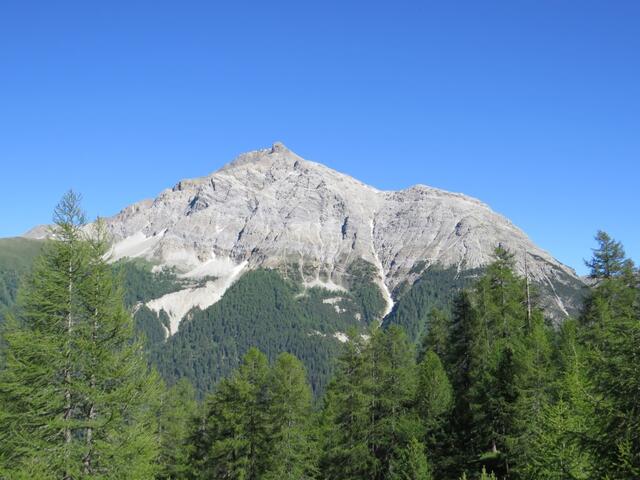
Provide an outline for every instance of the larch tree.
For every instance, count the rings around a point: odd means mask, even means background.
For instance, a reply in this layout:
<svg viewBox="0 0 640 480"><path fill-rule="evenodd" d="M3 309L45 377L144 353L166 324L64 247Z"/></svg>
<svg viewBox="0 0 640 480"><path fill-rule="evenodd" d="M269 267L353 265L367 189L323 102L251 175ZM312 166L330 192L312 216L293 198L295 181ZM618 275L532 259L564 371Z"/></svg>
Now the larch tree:
<svg viewBox="0 0 640 480"><path fill-rule="evenodd" d="M269 463L268 391L269 364L265 355L256 348L252 348L246 353L240 366L231 377L221 381L206 403L203 425L197 427L200 432L197 436L198 447L192 459L197 478L234 478L248 480L256 480L262 477Z"/></svg>
<svg viewBox="0 0 640 480"><path fill-rule="evenodd" d="M135 340L132 318L123 305L121 290L105 260L108 248L104 229L99 221L92 227L86 227L78 196L69 191L55 209L52 236L21 291L17 313L8 323L3 334L6 365L0 374L0 478L12 479L35 478L74 480L83 478L112 479L120 478L149 479L154 477L157 451L154 407L159 391L158 377L149 371L141 344Z"/></svg>
<svg viewBox="0 0 640 480"><path fill-rule="evenodd" d="M323 477L332 480L356 480L372 478L378 467L378 461L370 447L369 440L373 433L373 422L371 416L371 408L374 401L373 397L369 358L367 354L368 344L356 331L349 331L348 341L344 343L342 353L337 360L336 372L333 381L328 385L323 413L325 423L320 464Z"/></svg>
<svg viewBox="0 0 640 480"><path fill-rule="evenodd" d="M269 463L262 478L266 480L301 480L314 478L316 471L317 446L312 443L310 432L312 417L312 395L310 386L307 381L304 366L295 356L284 352L278 356L270 373L268 383L269 406L267 411L268 433L268 443L270 448Z"/></svg>
<svg viewBox="0 0 640 480"><path fill-rule="evenodd" d="M392 459L390 467L389 480L432 480L433 476L425 450L425 446L414 437L412 437L406 446L398 450Z"/></svg>
<svg viewBox="0 0 640 480"><path fill-rule="evenodd" d="M640 478L640 410L637 400L640 396L640 371L637 366L640 355L640 319L638 315L638 297L639 293L635 268L632 261L626 258L622 245L600 231L596 237L599 246L594 250L593 259L587 263L591 268L591 275L596 284L586 302L581 320L584 341L589 347L588 351L589 375L593 383L596 402L593 436L588 444L596 458L596 475L602 478L608 475L614 478Z"/></svg>
<svg viewBox="0 0 640 480"><path fill-rule="evenodd" d="M195 399L195 390L189 381L183 378L174 385L164 391L161 398L158 416L158 434L160 447L159 464L159 471L156 477L159 480L177 480L187 478L191 470L189 458L191 453L190 436L192 423L197 417L197 403Z"/></svg>

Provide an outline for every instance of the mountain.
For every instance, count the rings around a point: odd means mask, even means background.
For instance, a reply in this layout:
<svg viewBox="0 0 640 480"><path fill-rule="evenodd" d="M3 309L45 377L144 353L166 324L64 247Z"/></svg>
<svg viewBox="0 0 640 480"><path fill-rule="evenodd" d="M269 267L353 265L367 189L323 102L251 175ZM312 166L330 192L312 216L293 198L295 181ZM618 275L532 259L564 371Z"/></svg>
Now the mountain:
<svg viewBox="0 0 640 480"><path fill-rule="evenodd" d="M220 299L229 286L245 272L260 268L279 269L285 276L297 278L306 286L317 286L334 291L349 290L352 283L350 269L358 260L371 265L375 273L374 280L385 300L384 316L391 312L395 300L393 292L416 281L430 266L453 267L457 273L478 268L490 263L494 249L499 243L515 254L519 272L527 275L541 290L543 303L552 317L559 319L575 311L580 303L572 293L584 284L572 270L535 245L525 234L508 220L474 198L421 185L398 191L381 191L317 163L305 160L277 142L270 148L244 154L209 176L181 181L155 198L134 204L107 221L116 242L113 249L113 258L142 257L157 265L175 267L184 278L207 279L202 285L175 292L146 304L153 311L166 311L171 319L171 334L176 332L181 321L193 307L206 308Z"/></svg>
<svg viewBox="0 0 640 480"><path fill-rule="evenodd" d="M554 323L579 311L586 286L576 274L533 243L518 227L474 198L421 185L398 191L382 191L314 162L303 159L278 142L269 148L244 154L209 176L181 181L152 200L144 200L105 220L114 240L110 256L124 281L126 304L132 309L138 330L145 334L151 360L170 385L184 376L196 386L200 396L213 389L217 381L235 369L243 353L255 345L272 359L283 350L303 359L316 394L323 390L346 332L354 328L366 336L372 326L402 325L414 341L427 331L432 307L448 309L456 292L476 279L491 260L495 247L501 245L515 254L518 272L529 277L538 301ZM14 265L17 246L31 246L19 269L0 270L0 279L9 278L5 303L10 305L20 275L47 233L47 226L39 226L24 235L32 241L8 240L0 246L0 258Z"/></svg>

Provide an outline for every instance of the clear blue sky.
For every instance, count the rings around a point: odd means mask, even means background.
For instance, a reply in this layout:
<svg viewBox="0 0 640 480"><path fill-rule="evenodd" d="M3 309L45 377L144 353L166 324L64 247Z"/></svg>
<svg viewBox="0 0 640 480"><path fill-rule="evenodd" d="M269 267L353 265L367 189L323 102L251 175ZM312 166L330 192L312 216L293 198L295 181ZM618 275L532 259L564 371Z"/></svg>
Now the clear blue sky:
<svg viewBox="0 0 640 480"><path fill-rule="evenodd" d="M400 189L418 182L478 197L511 219L552 255L583 272L582 259L589 256L594 232L601 227L622 241L633 258L640 259L639 188L640 160L640 2L636 1L372 1L253 1L6 1L0 3L0 236L16 235L36 224L48 222L57 199L70 186L83 194L89 215L112 215L131 202L150 197L181 179L211 173L239 153L282 141L294 151L383 189Z"/></svg>

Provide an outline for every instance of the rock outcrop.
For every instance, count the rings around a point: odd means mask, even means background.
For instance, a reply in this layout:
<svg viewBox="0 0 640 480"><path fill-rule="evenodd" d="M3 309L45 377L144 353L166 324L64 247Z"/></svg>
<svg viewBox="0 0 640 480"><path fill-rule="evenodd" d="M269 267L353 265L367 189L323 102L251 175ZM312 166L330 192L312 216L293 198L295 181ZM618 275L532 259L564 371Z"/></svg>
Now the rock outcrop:
<svg viewBox="0 0 640 480"><path fill-rule="evenodd" d="M112 253L113 258L143 257L159 265L176 267L184 276L196 278L211 277L201 288L210 290L191 293L201 308L216 301L243 270L261 267L295 269L305 284L337 289L347 287L347 268L356 259L363 259L377 268L379 285L391 310L393 302L391 293L400 282L412 281L431 265L454 266L460 271L487 265L497 244L501 244L516 255L518 270L542 287L547 308L560 317L573 307L561 292L582 283L573 271L536 246L525 234L508 220L474 198L421 185L398 191L381 191L317 163L305 160L277 142L270 148L244 154L209 176L181 181L152 200L146 200L130 206L108 220L108 225L116 241ZM188 298L181 298L181 307L174 309L182 316L187 309ZM161 300L151 305L168 307ZM172 318L176 328L181 318Z"/></svg>

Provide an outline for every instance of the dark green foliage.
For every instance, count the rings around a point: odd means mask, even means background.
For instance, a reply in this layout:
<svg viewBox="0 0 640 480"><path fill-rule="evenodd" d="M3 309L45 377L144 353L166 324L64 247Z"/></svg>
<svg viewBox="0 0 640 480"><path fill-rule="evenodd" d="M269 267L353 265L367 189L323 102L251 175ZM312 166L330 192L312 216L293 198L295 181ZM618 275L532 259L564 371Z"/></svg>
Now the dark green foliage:
<svg viewBox="0 0 640 480"><path fill-rule="evenodd" d="M434 308L446 313L450 311L452 302L460 290L471 283L481 272L480 270L468 270L461 273L454 267L449 268L429 267L420 277L406 292L399 297L394 309L386 318L384 322L384 326L396 325L401 326L407 333L411 340L416 341L421 338L428 331L429 317Z"/></svg>
<svg viewBox="0 0 640 480"><path fill-rule="evenodd" d="M142 334L148 349L161 344L165 341L169 327L169 317L163 310L158 314L144 305L148 301L182 289L189 285L183 280L178 278L173 270L161 270L154 273L152 264L144 260L138 259L126 259L113 263L113 268L123 287L125 305L131 309L133 313L136 331Z"/></svg>
<svg viewBox="0 0 640 480"><path fill-rule="evenodd" d="M156 344L160 344L164 342L166 338L167 332L163 326L166 325L163 321L164 320L168 322L167 314L163 311L159 315L142 304L141 306L135 310L134 319L136 331L142 334L148 348Z"/></svg>
<svg viewBox="0 0 640 480"><path fill-rule="evenodd" d="M590 278L598 280L606 280L620 275L624 269L625 263L625 254L624 249L621 243L614 240L604 231L598 231L595 238L598 243L598 248L593 249L593 258L589 261L585 262L590 269Z"/></svg>
<svg viewBox="0 0 640 480"><path fill-rule="evenodd" d="M481 463L501 476L513 474L513 469L530 435L529 417L546 404L549 387L549 377L545 374L550 368L550 331L543 321L541 311L532 305L528 309L525 280L516 276L513 271L513 255L498 247L494 261L470 291L462 293L454 305L448 360L456 400L450 427L454 434L454 454L458 459L451 463L461 466Z"/></svg>
<svg viewBox="0 0 640 480"><path fill-rule="evenodd" d="M454 402L453 389L439 356L433 350L428 350L417 367L417 384L414 408L421 424L422 430L420 434L423 445L427 450L432 468L439 476L443 476L449 467L447 458L451 447L451 440L448 429L448 423Z"/></svg>
<svg viewBox="0 0 640 480"><path fill-rule="evenodd" d="M599 245L594 251L593 260L587 264L592 268L591 276L597 282L587 302L581 320L583 328L583 339L590 347L587 352L588 374L593 385L592 394L595 401L594 427L588 446L596 458L595 467L599 478L609 475L613 478L636 478L640 476L640 412L638 405L640 394L640 372L637 365L640 354L640 320L637 309L638 293L637 273L632 262L625 258L622 246L600 231L596 238Z"/></svg>
<svg viewBox="0 0 640 480"><path fill-rule="evenodd" d="M582 346L578 343L575 320L568 320L560 328L556 362L560 373L553 383L553 394L551 400L532 410L528 420L529 434L526 438L526 444L522 446L517 470L522 478L535 478L587 480L593 478L593 456L583 445L583 439L588 438L594 415L594 406L590 396L591 386L587 376L585 357Z"/></svg>
<svg viewBox="0 0 640 480"><path fill-rule="evenodd" d="M147 345L171 386L158 402L155 398L156 379L149 377L112 269L103 263L104 242L68 237L70 244L51 242L25 285L24 294L5 332L7 367L0 376L0 478L47 478L47 471L68 472L81 479L91 468L94 478L222 479L369 480L451 478L488 479L640 479L640 374L640 277L619 243L600 231L590 265L594 285L578 321L568 320L554 330L540 308L535 288L514 273L513 255L498 247L493 264L462 279L455 270L413 268L422 275L413 286L407 286L381 329L375 326L385 305L373 265L356 261L349 268L351 292L332 292L318 288L304 289L288 278L313 272L296 267L284 272L261 270L246 273L212 308L191 311L178 333L165 343L166 314L153 312L140 304L186 286L173 272L153 273L146 262L117 263L116 270L129 289L127 300L136 312L136 328L145 334ZM333 371L333 377L314 412L312 391L321 394ZM350 331L346 344L336 341L335 332ZM193 398L212 391L202 407ZM53 418L43 419L44 412L55 412ZM107 423L104 412L115 412ZM195 391L185 377L197 383Z"/></svg>
<svg viewBox="0 0 640 480"><path fill-rule="evenodd" d="M323 475L330 479L355 478L385 479L390 477L393 462L399 450L406 447L412 439L420 435L420 424L412 407L416 392L415 357L414 351L405 334L397 326L386 330L377 330L367 343L353 333L340 359L335 381L330 385L326 400L326 428L325 449L321 464Z"/></svg>
<svg viewBox="0 0 640 480"><path fill-rule="evenodd" d="M336 373L327 391L323 416L325 423L323 427L321 469L323 477L332 480L351 480L372 478L378 468L379 462L370 447L369 439L373 432L373 425L371 419L371 411L374 402L370 359L367 349L367 343L355 330L349 333L349 341L344 344L342 353L337 361Z"/></svg>
<svg viewBox="0 0 640 480"><path fill-rule="evenodd" d="M205 418L200 431L199 448L195 453L192 460L198 478L235 478L258 479L265 471L268 465L268 383L269 368L266 356L256 349L250 349L237 372L229 378L221 381L213 395L208 398L205 407Z"/></svg>
<svg viewBox="0 0 640 480"><path fill-rule="evenodd" d="M185 281L178 278L176 274L173 270L161 270L157 272L152 271L153 265L143 260L137 259L128 259L116 262L113 266L115 273L120 276L124 292L124 300L126 305L132 307L139 303L144 303L150 300L164 296L164 295L181 289L185 287Z"/></svg>
<svg viewBox="0 0 640 480"><path fill-rule="evenodd" d="M363 317L363 310L356 299L349 292L335 292L316 287L305 290L304 295L299 295L296 299L299 303L305 317L313 319L322 319L322 322L315 322L317 326L318 332L331 334L337 331L345 331L352 327L357 328L362 328L362 321L357 319Z"/></svg>
<svg viewBox="0 0 640 480"><path fill-rule="evenodd" d="M339 296L313 288L307 295L293 284L284 280L278 272L269 270L257 270L246 273L229 289L221 300L204 311L197 309L191 311L189 320L184 323L177 334L153 354L153 358L164 377L171 383L184 376L192 381L200 394L211 391L218 380L226 376L238 366L240 359L251 347L256 346L272 361L282 351L296 355L307 367L310 380L316 393L322 390L332 369L332 360L339 347L339 343L332 335L337 331L345 331L355 323L350 312L337 314L332 304L323 303L324 298ZM356 309L348 296L337 305L345 305L352 313Z"/></svg>
<svg viewBox="0 0 640 480"><path fill-rule="evenodd" d="M197 404L195 398L195 391L192 385L186 380L182 379L162 393L160 405L158 411L158 432L160 451L158 459L159 470L155 478L159 480L180 480L186 478L191 471L190 458L191 448L190 443L191 437L192 417L197 411Z"/></svg>
<svg viewBox="0 0 640 480"><path fill-rule="evenodd" d="M372 426L371 447L380 464L375 478L387 478L391 460L397 447L408 443L411 438L419 434L418 423L412 410L416 389L415 360L415 352L406 335L400 328L394 326L385 331L381 330L376 331L370 341L370 362L372 381L372 392L374 401L371 410Z"/></svg>
<svg viewBox="0 0 640 480"><path fill-rule="evenodd" d="M432 351L442 359L446 358L448 353L447 351L449 339L451 320L449 314L444 311L434 307L430 311L427 322L428 327L427 332L424 336L421 343L419 352L418 361L421 361L424 356L428 351Z"/></svg>
<svg viewBox="0 0 640 480"><path fill-rule="evenodd" d="M136 330L142 333L150 345L163 342L166 337L166 330L161 326L169 320L163 312L159 315L145 307L138 308L138 304L146 302L150 300L181 289L186 286L185 282L179 279L174 272L170 270L152 271L153 264L137 258L117 261L113 266L114 272L123 287L125 305L133 310ZM0 324L4 315L4 311L15 304L17 290L21 280L31 269L34 259L40 252L45 242L41 240L33 240L21 238L0 239Z"/></svg>
<svg viewBox="0 0 640 480"><path fill-rule="evenodd" d="M0 325L4 315L4 310L15 303L18 288L23 277L31 270L33 262L36 257L40 252L44 243L43 241L20 238L8 238L4 239L0 239Z"/></svg>
<svg viewBox="0 0 640 480"><path fill-rule="evenodd" d="M453 390L450 383L439 356L434 352L429 350L425 355L422 361L418 364L417 377L417 387L415 405L417 411L424 424L425 431L429 434L437 433L442 427L443 423L451 409L453 405Z"/></svg>
<svg viewBox="0 0 640 480"><path fill-rule="evenodd" d="M311 441L311 393L302 364L292 355L282 353L270 369L266 356L256 349L251 349L245 356L238 370L229 378L221 381L212 395L207 399L203 421L197 425L193 435L195 448L191 460L194 478L220 478L301 480L312 477L315 470L315 449Z"/></svg>
<svg viewBox="0 0 640 480"><path fill-rule="evenodd" d="M348 278L348 289L355 300L362 310L364 323L368 324L380 320L386 305L385 300L379 287L375 281L378 275L378 271L374 265L359 258L351 264L347 270Z"/></svg>

